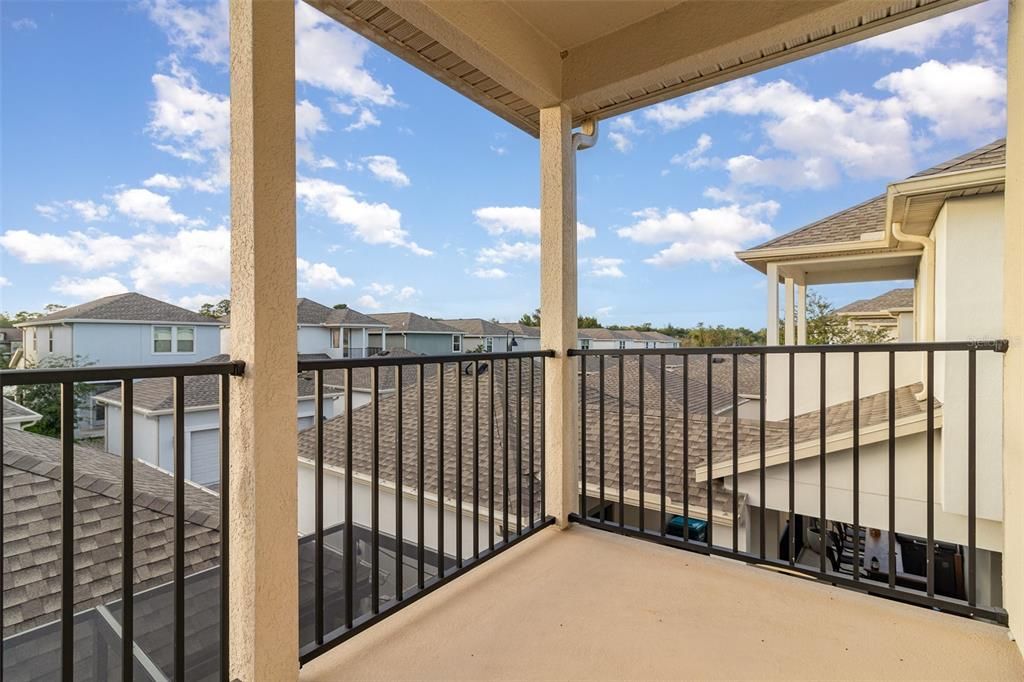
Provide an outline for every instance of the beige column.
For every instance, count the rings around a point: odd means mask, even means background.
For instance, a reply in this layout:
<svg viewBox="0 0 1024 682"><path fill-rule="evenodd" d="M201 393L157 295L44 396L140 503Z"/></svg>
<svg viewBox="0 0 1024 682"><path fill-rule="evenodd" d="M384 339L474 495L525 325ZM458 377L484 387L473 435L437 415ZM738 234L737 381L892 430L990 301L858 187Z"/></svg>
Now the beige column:
<svg viewBox="0 0 1024 682"><path fill-rule="evenodd" d="M541 211L541 347L556 350L556 358L546 360L545 388L546 486L546 512L557 519L558 527L568 527L568 515L576 509L578 496L577 360L566 356L566 351L577 346L577 242L575 180L570 109L565 104L540 110Z"/></svg>
<svg viewBox="0 0 1024 682"><path fill-rule="evenodd" d="M1020 417L1024 412L1024 0L1009 0L1009 13L1007 72L1007 142L1004 241L1004 312L1005 335L1010 345L1004 361L1003 425L1004 523L1003 583L1004 606L1008 610L1010 629L1018 645L1024 652L1024 426Z"/></svg>
<svg viewBox="0 0 1024 682"><path fill-rule="evenodd" d="M767 292L766 345L779 345L779 298L778 285L779 281L778 266L773 263L769 263L766 268L767 280L766 286Z"/></svg>
<svg viewBox="0 0 1024 682"><path fill-rule="evenodd" d="M799 345L807 345L807 286L803 283L797 283L796 288L797 322L797 328L796 343Z"/></svg>
<svg viewBox="0 0 1024 682"><path fill-rule="evenodd" d="M784 329L784 341L785 345L792 345L796 344L794 315L795 309L795 300L794 295L795 283L792 277L786 276L784 282L784 302L785 306L784 317L785 324Z"/></svg>
<svg viewBox="0 0 1024 682"><path fill-rule="evenodd" d="M230 472L230 677L244 682L296 680L298 675L297 568L296 347L295 120L294 9L292 2L265 2L261 0L230 0L231 229L231 356L246 363L245 375L232 381Z"/></svg>

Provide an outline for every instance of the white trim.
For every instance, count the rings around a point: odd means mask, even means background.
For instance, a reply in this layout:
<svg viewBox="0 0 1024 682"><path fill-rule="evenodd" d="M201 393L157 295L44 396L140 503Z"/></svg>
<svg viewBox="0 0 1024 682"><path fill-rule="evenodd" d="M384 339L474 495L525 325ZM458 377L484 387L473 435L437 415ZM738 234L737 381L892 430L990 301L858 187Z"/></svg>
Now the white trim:
<svg viewBox="0 0 1024 682"><path fill-rule="evenodd" d="M51 320L28 320L14 325L14 327L21 328L50 325L64 325L70 323L105 324L157 325L202 326L227 326L222 322L214 320L210 322L200 321L193 322L156 320L109 320L82 318L66 318Z"/></svg>
<svg viewBox="0 0 1024 682"><path fill-rule="evenodd" d="M173 355L196 355L197 336L195 332L195 326L188 324L151 324L150 349L150 354L158 356ZM159 351L155 350L155 329L169 326L171 330L171 351ZM178 330L181 328L191 328L193 337L192 340L193 347L192 351L178 351Z"/></svg>

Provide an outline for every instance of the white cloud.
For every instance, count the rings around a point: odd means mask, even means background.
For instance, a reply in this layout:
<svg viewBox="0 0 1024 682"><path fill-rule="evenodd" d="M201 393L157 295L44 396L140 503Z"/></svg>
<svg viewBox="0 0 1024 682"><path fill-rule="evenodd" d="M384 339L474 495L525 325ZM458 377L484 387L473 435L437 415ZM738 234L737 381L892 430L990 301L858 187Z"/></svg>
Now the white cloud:
<svg viewBox="0 0 1024 682"><path fill-rule="evenodd" d="M772 159L762 159L749 155L740 155L729 159L726 163L732 182L741 185L776 186L785 189L806 188L821 189L835 184L839 178L836 167L819 157L799 159L778 158Z"/></svg>
<svg viewBox="0 0 1024 682"><path fill-rule="evenodd" d="M359 297L356 301L357 306L365 309L378 310L382 307L382 303L373 296L369 294L367 294Z"/></svg>
<svg viewBox="0 0 1024 682"><path fill-rule="evenodd" d="M357 100L384 106L395 105L394 93L391 86L380 83L365 69L364 62L369 46L369 42L339 25L336 21L303 2L297 2L295 12L296 40L296 80Z"/></svg>
<svg viewBox="0 0 1024 682"><path fill-rule="evenodd" d="M4 276L0 276L0 287L6 287L11 285L12 283L10 279Z"/></svg>
<svg viewBox="0 0 1024 682"><path fill-rule="evenodd" d="M38 28L38 26L35 21L30 18L26 17L24 18L20 18L11 22L11 26L15 31L34 30Z"/></svg>
<svg viewBox="0 0 1024 682"><path fill-rule="evenodd" d="M540 254L540 245L536 243L524 242L517 242L510 244L504 241L499 241L495 246L482 248L478 254L477 261L481 263L492 263L499 264L511 261L527 261L539 259Z"/></svg>
<svg viewBox="0 0 1024 682"><path fill-rule="evenodd" d="M498 145L490 145L490 150L499 156L503 156L507 155L508 151L506 147Z"/></svg>
<svg viewBox="0 0 1024 682"><path fill-rule="evenodd" d="M608 136L613 145L619 152L628 153L633 147L632 140L622 133L614 131L611 131Z"/></svg>
<svg viewBox="0 0 1024 682"><path fill-rule="evenodd" d="M395 288L394 285L388 284L383 284L376 282L372 282L364 288L374 294L381 296L386 296L393 292Z"/></svg>
<svg viewBox="0 0 1024 682"><path fill-rule="evenodd" d="M471 273L474 277L482 279L503 279L509 276L507 272L499 268L478 268Z"/></svg>
<svg viewBox="0 0 1024 682"><path fill-rule="evenodd" d="M410 185L410 181L408 177L400 168L397 160L391 156L381 155L374 155L361 158L368 169L376 178L382 181L387 182L397 187L405 187Z"/></svg>
<svg viewBox="0 0 1024 682"><path fill-rule="evenodd" d="M614 119L609 124L610 131L608 135L609 139L617 150L622 153L627 153L632 150L633 146L632 136L641 134L644 132L636 123L632 115L625 115Z"/></svg>
<svg viewBox="0 0 1024 682"><path fill-rule="evenodd" d="M0 245L11 255L22 262L32 264L60 264L69 265L81 270L92 270L105 268L129 261L133 253L131 241L112 235L74 231L64 235L57 235L49 233L33 233L26 230L9 230L0 235Z"/></svg>
<svg viewBox="0 0 1024 682"><path fill-rule="evenodd" d="M693 147L683 154L676 154L671 157L670 162L675 165L684 165L690 169L696 169L706 166L711 162L704 155L712 146L713 141L710 135L702 133L698 138Z"/></svg>
<svg viewBox="0 0 1024 682"><path fill-rule="evenodd" d="M421 293L419 290L411 286L403 286L395 295L395 299L399 301L406 301L418 297Z"/></svg>
<svg viewBox="0 0 1024 682"><path fill-rule="evenodd" d="M614 310L614 306L604 306L598 307L595 311L596 315L600 317L605 317L609 315Z"/></svg>
<svg viewBox="0 0 1024 682"><path fill-rule="evenodd" d="M316 289L336 289L355 285L351 278L341 276L335 267L322 262L313 263L298 257L297 264L298 286Z"/></svg>
<svg viewBox="0 0 1024 682"><path fill-rule="evenodd" d="M531 207L519 206L502 207L494 206L476 209L474 213L477 223L483 227L490 235L499 235L512 232L518 232L526 235L539 237L541 216L540 209ZM579 241L596 236L595 229L578 221L577 226L577 237Z"/></svg>
<svg viewBox="0 0 1024 682"><path fill-rule="evenodd" d="M411 286L404 286L400 288L395 285L388 283L372 282L363 288L375 297L390 297L397 301L405 302L419 296L421 292L417 289Z"/></svg>
<svg viewBox="0 0 1024 682"><path fill-rule="evenodd" d="M105 220L110 217L110 209L107 205L97 203L91 200L70 200L62 202L55 202L45 205L36 205L35 210L42 216L50 220L55 221L73 214L85 222L97 222Z"/></svg>
<svg viewBox="0 0 1024 682"><path fill-rule="evenodd" d="M225 293L219 294L198 293L198 294L182 296L178 300L176 304L190 310L197 310L205 304L217 304L222 300L229 299L229 294Z"/></svg>
<svg viewBox="0 0 1024 682"><path fill-rule="evenodd" d="M1005 31L1005 2L991 1L962 10L953 12L863 41L856 43L857 49L861 51L881 50L920 56L935 47L953 45L958 37L970 33L975 46L987 52L995 51L1000 37Z"/></svg>
<svg viewBox="0 0 1024 682"><path fill-rule="evenodd" d="M296 137L300 140L309 140L319 132L329 131L330 129L325 120L322 111L308 100L303 98L296 106L296 115L295 119L296 129Z"/></svg>
<svg viewBox="0 0 1024 682"><path fill-rule="evenodd" d="M130 271L135 288L142 291L158 292L167 287L184 287L196 285L214 285L223 286L229 280L230 260L230 230L224 226L211 229L182 229L172 235L152 234L142 234L133 238L134 250L133 258L134 264Z"/></svg>
<svg viewBox="0 0 1024 682"><path fill-rule="evenodd" d="M36 212L40 214L43 217L56 222L61 216L61 210L59 205L51 204L36 204L34 208Z"/></svg>
<svg viewBox="0 0 1024 682"><path fill-rule="evenodd" d="M127 292L128 290L116 277L109 275L92 278L74 278L60 277L50 290L77 299L89 300Z"/></svg>
<svg viewBox="0 0 1024 682"><path fill-rule="evenodd" d="M626 276L620 267L625 260L619 258L605 257L593 257L589 259L590 270L589 274L596 277L622 278Z"/></svg>
<svg viewBox="0 0 1024 682"><path fill-rule="evenodd" d="M777 212L780 206L772 200L743 206L735 204L714 208L702 208L687 212L649 208L633 213L638 220L633 225L617 230L618 235L639 243L652 244L671 242L670 246L644 262L662 266L677 265L687 261L705 261L716 263L732 259L735 252L754 239L763 239L772 235L772 227L767 223Z"/></svg>
<svg viewBox="0 0 1024 682"><path fill-rule="evenodd" d="M338 223L352 228L356 237L369 244L398 246L407 248L417 255L432 255L431 251L423 248L408 239L409 233L401 227L401 213L385 203L370 203L361 201L345 186L320 179L300 179L297 183L297 195L307 211L321 213Z"/></svg>
<svg viewBox="0 0 1024 682"><path fill-rule="evenodd" d="M185 216L173 210L170 204L170 198L142 188L134 188L120 191L111 197L118 211L129 218L143 222L181 224L188 220Z"/></svg>
<svg viewBox="0 0 1024 682"><path fill-rule="evenodd" d="M359 110L359 114L356 120L344 129L348 132L365 129L369 127L378 127L382 124L377 116L370 109L364 108Z"/></svg>
<svg viewBox="0 0 1024 682"><path fill-rule="evenodd" d="M226 0L220 0L216 2L192 5L185 5L175 0L152 0L146 4L150 19L164 30L171 45L181 50L189 51L198 59L213 64L226 64L228 52L228 5Z"/></svg>
<svg viewBox="0 0 1024 682"><path fill-rule="evenodd" d="M165 189L170 190L177 190L182 188L184 184L181 178L161 173L157 173L142 182L143 186L149 188Z"/></svg>

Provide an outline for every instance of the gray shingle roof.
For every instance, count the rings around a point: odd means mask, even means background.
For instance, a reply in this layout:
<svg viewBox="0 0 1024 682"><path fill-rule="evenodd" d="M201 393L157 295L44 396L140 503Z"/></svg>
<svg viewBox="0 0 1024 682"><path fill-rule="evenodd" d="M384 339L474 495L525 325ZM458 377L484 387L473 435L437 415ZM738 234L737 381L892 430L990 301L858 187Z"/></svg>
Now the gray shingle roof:
<svg viewBox="0 0 1024 682"><path fill-rule="evenodd" d="M388 325L388 332L429 333L447 333L458 334L459 330L440 321L428 318L412 312L399 312L397 313L387 313L375 314L374 318Z"/></svg>
<svg viewBox="0 0 1024 682"><path fill-rule="evenodd" d="M914 178L949 172L962 171L1005 164L1006 160L1006 138L1001 138L986 145L944 162L910 176Z"/></svg>
<svg viewBox="0 0 1024 682"><path fill-rule="evenodd" d="M526 325L517 322L503 323L505 322L499 324L506 329L512 331L517 337L532 338L540 338L540 328Z"/></svg>
<svg viewBox="0 0 1024 682"><path fill-rule="evenodd" d="M6 342L17 341L23 341L23 330L15 327L0 327L0 334Z"/></svg>
<svg viewBox="0 0 1024 682"><path fill-rule="evenodd" d="M458 318L441 320L439 321L462 332L467 335L474 336L505 336L510 330L500 325L481 318Z"/></svg>
<svg viewBox="0 0 1024 682"><path fill-rule="evenodd" d="M143 322L180 322L194 324L219 324L218 320L200 314L135 292L129 292L110 296L60 310L48 315L21 323L19 326L31 326L63 320L136 321Z"/></svg>
<svg viewBox="0 0 1024 682"><path fill-rule="evenodd" d="M39 419L41 415L5 397L3 399L3 418L4 422L21 422L35 419Z"/></svg>
<svg viewBox="0 0 1024 682"><path fill-rule="evenodd" d="M911 308L913 304L914 288L897 288L870 299L862 299L851 303L837 310L837 314L862 313L878 313L884 311L901 308Z"/></svg>
<svg viewBox="0 0 1024 682"><path fill-rule="evenodd" d="M299 298L297 301L297 324L303 324L316 325L325 324L334 309L307 298Z"/></svg>
<svg viewBox="0 0 1024 682"><path fill-rule="evenodd" d="M353 309L350 307L339 309L332 309L327 318L326 324L331 325L339 325L362 326L370 327L373 326L384 326L384 323L377 319Z"/></svg>

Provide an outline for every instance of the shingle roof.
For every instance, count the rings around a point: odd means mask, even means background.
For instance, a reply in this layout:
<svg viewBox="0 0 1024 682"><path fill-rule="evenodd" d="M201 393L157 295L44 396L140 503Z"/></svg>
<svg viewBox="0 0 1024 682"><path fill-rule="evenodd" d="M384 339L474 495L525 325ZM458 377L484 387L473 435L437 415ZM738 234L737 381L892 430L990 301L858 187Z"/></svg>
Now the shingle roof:
<svg viewBox="0 0 1024 682"><path fill-rule="evenodd" d="M15 327L0 327L0 332L4 337L5 341L23 341L23 330Z"/></svg>
<svg viewBox="0 0 1024 682"><path fill-rule="evenodd" d="M913 304L913 298L914 292L913 288L897 288L870 299L864 299L853 302L837 310L837 314L862 313L874 313L901 308L911 308Z"/></svg>
<svg viewBox="0 0 1024 682"><path fill-rule="evenodd" d="M384 326L384 323L374 317L362 313L350 307L336 309L332 309L327 318L326 325L339 325L362 326L370 327L373 326Z"/></svg>
<svg viewBox="0 0 1024 682"><path fill-rule="evenodd" d="M299 297L297 301L297 324L303 325L346 326L384 326L382 322L349 307L336 309L304 297ZM230 314L220 318L221 324L230 324Z"/></svg>
<svg viewBox="0 0 1024 682"><path fill-rule="evenodd" d="M5 522L3 620L5 637L59 619L61 603L60 539L61 535L60 472L60 440L11 428L4 429L3 484ZM122 458L97 449L75 445L75 611L114 601L120 597ZM135 578L136 594L173 579L173 477L137 460L134 468L135 548ZM216 566L219 549L219 499L215 494L186 483L185 565L187 574Z"/></svg>
<svg viewBox="0 0 1024 682"><path fill-rule="evenodd" d="M307 298L297 298L297 324L319 325L325 323L334 309Z"/></svg>
<svg viewBox="0 0 1024 682"><path fill-rule="evenodd" d="M3 418L4 422L20 422L35 419L39 419L41 415L5 397L3 399Z"/></svg>
<svg viewBox="0 0 1024 682"><path fill-rule="evenodd" d="M540 338L540 328L538 327L525 325L517 322L513 322L507 323L503 322L499 324L506 329L512 331L515 336L527 338Z"/></svg>
<svg viewBox="0 0 1024 682"><path fill-rule="evenodd" d="M137 321L142 322L182 322L194 324L219 324L217 320L183 308L134 292L129 292L110 296L60 310L48 315L20 323L19 326L30 326L65 320Z"/></svg>
<svg viewBox="0 0 1024 682"><path fill-rule="evenodd" d="M400 333L406 332L411 333L460 333L459 330L440 321L431 319L412 312L401 312L397 313L387 313L375 314L374 318L388 325L388 331Z"/></svg>
<svg viewBox="0 0 1024 682"><path fill-rule="evenodd" d="M469 336L505 336L510 330L500 325L481 318L459 318L455 319L444 319L439 321L460 331Z"/></svg>
<svg viewBox="0 0 1024 682"><path fill-rule="evenodd" d="M883 231L886 208L886 195L882 194L756 246L747 251L754 251L764 249L805 246L859 241L862 234ZM916 178L947 172L962 171L1005 164L1005 137L910 176Z"/></svg>

